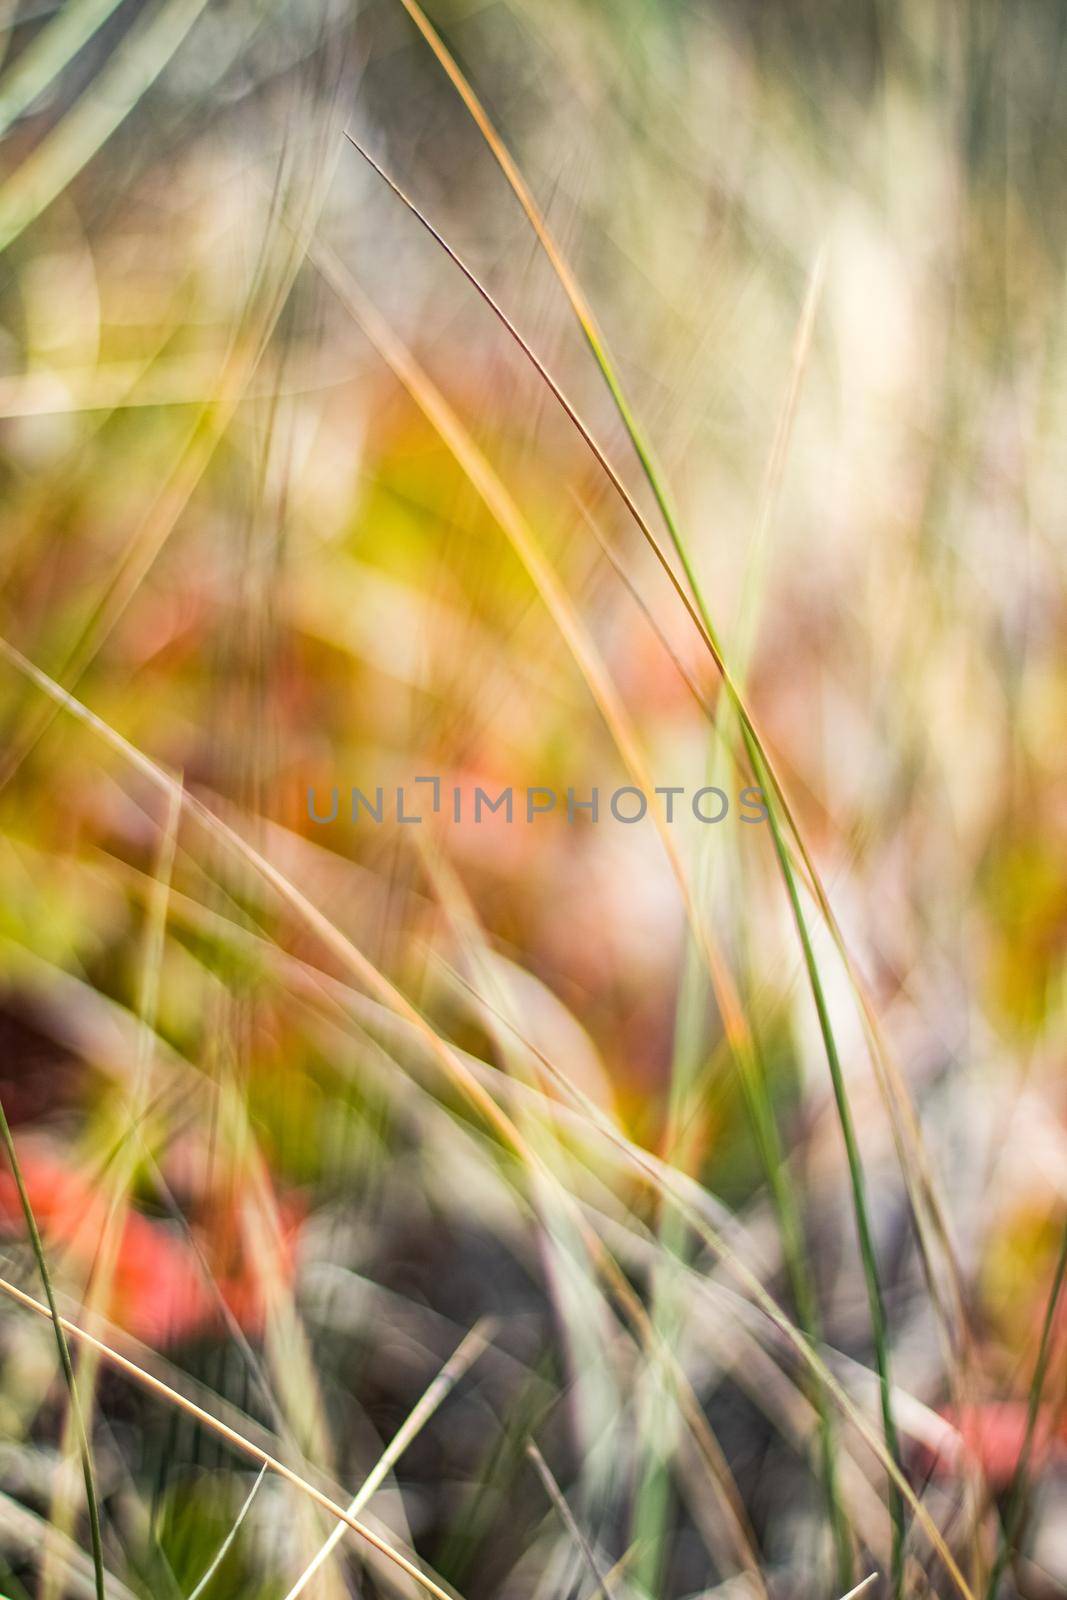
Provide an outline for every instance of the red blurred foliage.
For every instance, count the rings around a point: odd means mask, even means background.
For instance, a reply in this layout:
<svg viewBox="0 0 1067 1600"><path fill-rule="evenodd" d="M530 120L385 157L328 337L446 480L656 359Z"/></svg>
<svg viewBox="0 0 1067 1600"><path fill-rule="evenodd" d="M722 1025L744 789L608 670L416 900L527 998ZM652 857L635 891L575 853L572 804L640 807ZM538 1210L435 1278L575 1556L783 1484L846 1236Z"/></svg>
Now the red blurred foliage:
<svg viewBox="0 0 1067 1600"><path fill-rule="evenodd" d="M261 1332L266 1311L259 1275L244 1252L242 1220L233 1206L200 1204L194 1230L196 1244L167 1225L125 1206L118 1223L120 1234L106 1316L138 1339L156 1346L172 1344L218 1326L221 1315L220 1299L244 1331L254 1337ZM111 1208L107 1197L51 1152L32 1148L19 1154L24 1178L37 1223L47 1242L68 1252L82 1270L91 1269L107 1230ZM275 1265L284 1282L292 1281L295 1242L301 1218L295 1206L287 1201L278 1208L281 1227ZM17 1234L24 1230L23 1214L12 1174L0 1172L0 1227ZM205 1274L205 1262L214 1282L214 1291Z"/></svg>
<svg viewBox="0 0 1067 1600"><path fill-rule="evenodd" d="M964 1408L944 1407L940 1413L955 1431L956 1438L931 1457L928 1468L936 1476L944 1478L960 1475L968 1467L978 1467L994 1493L1009 1489L1014 1478L1026 1436L1027 1406L1024 1401L988 1401ZM1067 1432L1062 1418L1057 1420L1050 1408L1043 1408L1037 1415L1027 1460L1028 1471L1038 1472L1067 1457Z"/></svg>

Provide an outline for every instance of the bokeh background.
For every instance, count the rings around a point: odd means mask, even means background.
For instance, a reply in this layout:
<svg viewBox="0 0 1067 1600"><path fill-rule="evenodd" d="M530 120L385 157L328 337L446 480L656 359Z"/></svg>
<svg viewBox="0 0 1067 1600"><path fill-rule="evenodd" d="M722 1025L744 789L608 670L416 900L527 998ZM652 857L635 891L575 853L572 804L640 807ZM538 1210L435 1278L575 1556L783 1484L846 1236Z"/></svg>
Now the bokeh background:
<svg viewBox="0 0 1067 1600"><path fill-rule="evenodd" d="M448 1592L478 1600L837 1596L875 1572L872 1594L1050 1597L1067 1593L1065 954L1067 939L1065 581L1067 12L1057 0L610 0L371 0L10 1L2 11L0 223L0 1094L60 1310L130 1362L290 1467L286 1482L182 1405L71 1336L113 1596L419 1595L418 1583L350 1530L307 1575L335 1524L306 1486L345 1506L399 1433L362 1516ZM98 1593L69 1395L48 1321L8 1299L0 1316L0 1589L12 1599ZM611 821L352 822L346 796L438 773L447 789L539 785L603 797L634 779L737 794L755 777L737 692L788 799L771 824L655 825ZM41 1277L9 1162L0 1181L4 1281L40 1298ZM549 385L412 207L420 210L525 338L635 500L644 533ZM650 479L567 294L579 283L654 465ZM562 281L497 156L509 150L566 267ZM730 687L686 605L685 559L714 625ZM412 1410L471 1329L450 1391L430 1417ZM878 1359L888 1360L897 1486L886 1471ZM307 795L338 787L338 821L311 822ZM655 503L658 485L675 508L680 554Z"/></svg>

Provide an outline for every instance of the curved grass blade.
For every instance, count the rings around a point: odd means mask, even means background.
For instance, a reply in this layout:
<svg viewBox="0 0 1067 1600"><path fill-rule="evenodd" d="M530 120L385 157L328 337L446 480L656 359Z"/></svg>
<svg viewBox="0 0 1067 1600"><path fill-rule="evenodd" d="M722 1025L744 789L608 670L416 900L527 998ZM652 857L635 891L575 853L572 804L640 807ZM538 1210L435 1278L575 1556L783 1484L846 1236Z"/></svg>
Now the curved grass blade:
<svg viewBox="0 0 1067 1600"><path fill-rule="evenodd" d="M222 1564L233 1545L244 1521L256 1497L268 1470L264 1463L233 1524L216 1554L189 1596L189 1600L198 1600Z"/></svg>

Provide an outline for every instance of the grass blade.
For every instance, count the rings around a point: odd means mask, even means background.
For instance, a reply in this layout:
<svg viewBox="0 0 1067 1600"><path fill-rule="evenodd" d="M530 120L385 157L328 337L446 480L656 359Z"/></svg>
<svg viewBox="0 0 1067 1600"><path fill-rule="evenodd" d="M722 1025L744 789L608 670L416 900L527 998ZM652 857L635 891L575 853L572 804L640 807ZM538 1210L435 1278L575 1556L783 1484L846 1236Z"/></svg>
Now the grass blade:
<svg viewBox="0 0 1067 1600"><path fill-rule="evenodd" d="M212 1561L190 1594L189 1600L198 1600L220 1567L236 1539L238 1533L256 1497L268 1470L267 1466L263 1465L231 1528Z"/></svg>
<svg viewBox="0 0 1067 1600"><path fill-rule="evenodd" d="M537 1473L548 1496L585 1562L594 1580L593 1596L603 1595L606 1600L614 1600L609 1577L602 1573L591 1545L576 1520L559 1485L534 1441L529 1439L526 1446L526 1453Z"/></svg>

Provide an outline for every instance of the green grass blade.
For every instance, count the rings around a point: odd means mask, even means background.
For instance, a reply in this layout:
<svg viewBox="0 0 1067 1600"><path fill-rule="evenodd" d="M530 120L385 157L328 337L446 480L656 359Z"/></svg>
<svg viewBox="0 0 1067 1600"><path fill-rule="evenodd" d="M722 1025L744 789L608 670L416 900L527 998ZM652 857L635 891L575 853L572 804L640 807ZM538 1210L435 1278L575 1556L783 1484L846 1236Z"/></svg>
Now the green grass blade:
<svg viewBox="0 0 1067 1600"><path fill-rule="evenodd" d="M768 814L775 850L784 880L812 992L829 1069L848 1165L859 1246L869 1307L886 1446L896 1464L900 1465L900 1452L892 1406L888 1332L888 1323L869 1218L865 1178L850 1104L825 993L800 898L799 890L774 806L768 804ZM902 1593L904 1528L903 1503L896 1485L890 1480L888 1487L890 1511L893 1524L893 1579L895 1593ZM749 746L749 753L761 770L762 764L759 753Z"/></svg>

